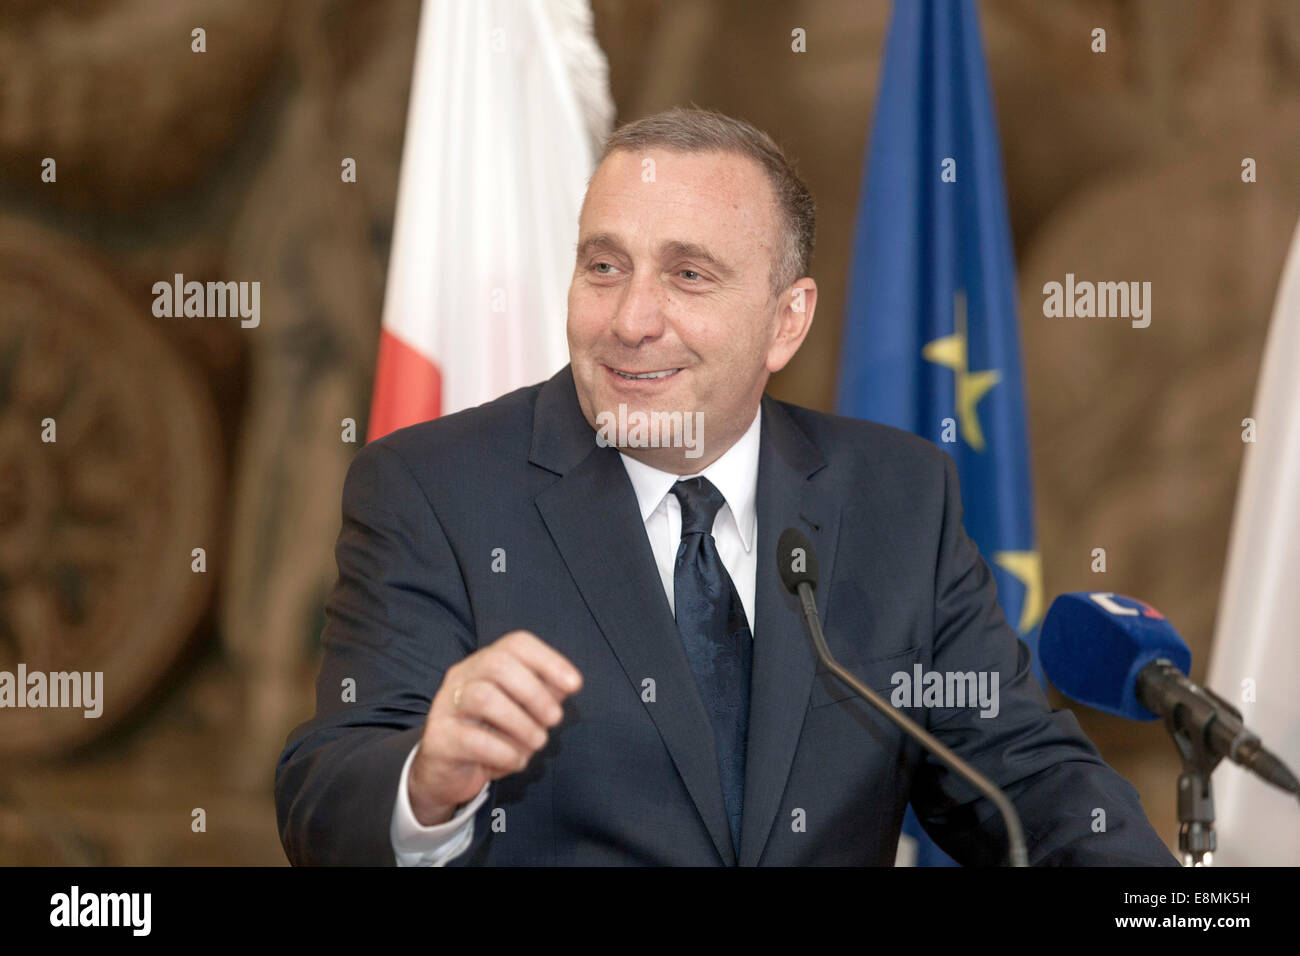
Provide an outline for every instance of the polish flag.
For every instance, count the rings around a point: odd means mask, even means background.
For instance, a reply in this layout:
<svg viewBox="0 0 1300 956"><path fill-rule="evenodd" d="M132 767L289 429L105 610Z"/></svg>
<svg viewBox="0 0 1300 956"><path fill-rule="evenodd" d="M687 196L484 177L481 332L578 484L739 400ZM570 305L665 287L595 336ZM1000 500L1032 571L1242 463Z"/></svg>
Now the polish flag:
<svg viewBox="0 0 1300 956"><path fill-rule="evenodd" d="M508 391L546 379L567 363L566 297L575 254L578 216L595 155L614 118L606 60L594 38L589 0L424 0L420 18L368 434L369 441L402 427L489 401Z"/></svg>

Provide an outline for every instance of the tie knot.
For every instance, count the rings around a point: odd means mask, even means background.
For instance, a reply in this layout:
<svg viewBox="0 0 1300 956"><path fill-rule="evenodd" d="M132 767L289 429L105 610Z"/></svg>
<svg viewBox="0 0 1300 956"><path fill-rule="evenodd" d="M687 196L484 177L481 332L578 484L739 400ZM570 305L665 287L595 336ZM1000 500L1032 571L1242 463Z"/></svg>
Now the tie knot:
<svg viewBox="0 0 1300 956"><path fill-rule="evenodd" d="M680 502L682 511L682 536L693 533L711 534L717 513L725 502L723 495L706 477L698 476L694 478L677 481L671 490Z"/></svg>

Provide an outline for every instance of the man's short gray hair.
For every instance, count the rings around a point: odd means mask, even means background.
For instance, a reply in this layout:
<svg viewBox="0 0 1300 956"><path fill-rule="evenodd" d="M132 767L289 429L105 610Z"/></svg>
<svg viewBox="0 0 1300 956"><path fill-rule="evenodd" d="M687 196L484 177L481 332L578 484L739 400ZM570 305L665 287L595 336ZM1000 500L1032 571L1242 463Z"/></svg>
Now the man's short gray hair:
<svg viewBox="0 0 1300 956"><path fill-rule="evenodd" d="M762 168L773 188L783 223L783 241L771 268L770 279L775 295L798 279L808 275L815 242L815 203L811 193L782 151L769 135L746 122L712 110L675 107L625 125L613 131L606 139L600 161L619 150L638 152L651 148L687 153L720 151L742 155L753 160Z"/></svg>

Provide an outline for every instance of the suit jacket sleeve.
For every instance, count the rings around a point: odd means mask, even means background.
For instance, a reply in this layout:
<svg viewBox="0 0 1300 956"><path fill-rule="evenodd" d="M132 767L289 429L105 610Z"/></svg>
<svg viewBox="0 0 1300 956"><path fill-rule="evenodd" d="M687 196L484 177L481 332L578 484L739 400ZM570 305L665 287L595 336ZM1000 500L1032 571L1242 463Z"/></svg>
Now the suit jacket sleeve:
<svg viewBox="0 0 1300 956"><path fill-rule="evenodd" d="M928 730L1007 792L1020 814L1032 865L1178 865L1145 816L1135 789L1104 762L1069 710L1053 711L1030 667L1030 650L1009 627L996 601L996 587L992 574L963 528L961 499L954 461L944 453L944 507L934 589L934 639L931 669L940 673L982 671L998 675L999 705L996 717L981 717L979 707L927 709ZM1005 827L995 807L941 763L927 756L921 760L910 799L924 828L947 853L967 865L998 865L1006 860Z"/></svg>
<svg viewBox="0 0 1300 956"><path fill-rule="evenodd" d="M365 446L352 461L344 484L341 528L336 547L338 579L325 605L326 623L322 634L323 660L316 687L317 715L291 732L276 769L275 796L281 841L290 862L296 865L396 865L389 829L401 771L409 751L419 742L429 707L446 669L477 649L471 609L454 552L416 478L396 450L381 441ZM457 860L467 860L487 832L493 797L491 790L475 822L475 842ZM355 685L354 701L343 690L349 678Z"/></svg>

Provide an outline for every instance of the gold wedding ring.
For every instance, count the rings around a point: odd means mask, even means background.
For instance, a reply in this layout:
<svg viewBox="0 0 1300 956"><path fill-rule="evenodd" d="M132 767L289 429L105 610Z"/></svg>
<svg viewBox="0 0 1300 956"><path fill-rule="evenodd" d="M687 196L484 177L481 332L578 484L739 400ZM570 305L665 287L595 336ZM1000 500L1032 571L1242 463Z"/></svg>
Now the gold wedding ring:
<svg viewBox="0 0 1300 956"><path fill-rule="evenodd" d="M461 695L465 684L458 685L453 694L453 707L456 711L460 709L461 699Z"/></svg>

